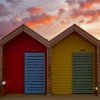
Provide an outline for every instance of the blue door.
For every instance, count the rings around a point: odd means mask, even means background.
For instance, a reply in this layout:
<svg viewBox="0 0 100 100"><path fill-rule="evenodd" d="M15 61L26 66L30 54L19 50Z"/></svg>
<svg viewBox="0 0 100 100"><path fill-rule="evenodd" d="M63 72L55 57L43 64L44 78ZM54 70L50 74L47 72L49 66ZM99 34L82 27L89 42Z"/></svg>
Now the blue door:
<svg viewBox="0 0 100 100"><path fill-rule="evenodd" d="M45 92L45 53L25 53L25 93L28 94L44 94Z"/></svg>

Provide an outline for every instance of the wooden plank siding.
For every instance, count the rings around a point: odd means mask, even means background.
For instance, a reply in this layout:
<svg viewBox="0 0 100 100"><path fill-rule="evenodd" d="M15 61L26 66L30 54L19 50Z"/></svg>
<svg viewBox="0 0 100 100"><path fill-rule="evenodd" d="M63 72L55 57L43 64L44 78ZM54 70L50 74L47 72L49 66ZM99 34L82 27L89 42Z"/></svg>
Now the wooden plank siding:
<svg viewBox="0 0 100 100"><path fill-rule="evenodd" d="M52 47L48 47L47 50L47 67L46 74L47 72L46 78L47 76L46 81L47 79L47 83L46 86L47 84L47 89L46 94L49 95L51 94L51 55Z"/></svg>
<svg viewBox="0 0 100 100"><path fill-rule="evenodd" d="M100 95L100 47L98 45L97 50L97 84L98 90L97 91L97 95Z"/></svg>
<svg viewBox="0 0 100 100"><path fill-rule="evenodd" d="M74 31L71 35L66 38L65 38L61 41L56 44L52 47L51 63L52 79L52 87L51 89L53 94L72 94L72 83L73 85L72 80L72 53L75 52L92 52L95 56L95 47L87 41L80 36L75 32ZM95 73L93 77L94 79L94 86L95 84ZM95 57L94 59L94 64L95 62ZM93 66L94 68L96 67L94 66Z"/></svg>
<svg viewBox="0 0 100 100"><path fill-rule="evenodd" d="M72 53L75 52L92 52L94 55L94 77L93 75L94 83L94 90L96 86L98 87L97 94L100 95L100 40L98 43L98 40L88 33L86 32L78 26L74 24L71 27L64 31L56 37L49 41L45 39L41 36L37 34L37 33L26 26L24 25L22 25L18 28L0 40L0 93L3 93L7 89L2 87L2 80L5 80L7 76L6 69L8 65L4 63L4 58L6 62L9 62L9 60L14 60L15 58L13 54L14 59L8 59L10 58L9 49L16 47L16 44L13 45L7 49L6 47L4 51L5 44L9 44L9 42L20 35L20 33L24 32L25 33L30 37L34 39L40 43L44 45L46 54L46 93L47 95L52 94L72 94L72 88L73 82L72 77L73 79L72 68ZM35 50L37 49L33 48L37 46L32 45L32 49L30 50L28 50L29 48L28 46L27 50L30 51L35 52ZM8 69L11 74L12 74L11 70L9 69L15 70L14 68L10 66ZM6 52L8 57L7 60L5 55L3 57L4 52L5 50ZM26 40L24 44L25 45L30 41ZM40 49L42 49L41 46L38 45ZM16 51L18 50L20 49L16 49ZM23 77L22 75L19 76ZM22 38L22 36L19 37ZM15 64L14 64L15 66L17 65ZM8 89L11 90L11 88ZM18 86L21 87L23 86ZM17 41L16 43L18 43ZM30 43L32 43L31 41ZM12 85L11 86L12 88Z"/></svg>
<svg viewBox="0 0 100 100"><path fill-rule="evenodd" d="M3 72L6 72L3 74L3 78L7 81L7 83L5 87L5 89L4 89L6 94L24 94L24 65L25 67L24 60L24 54L27 53L31 52L34 53L38 52L42 52L46 54L47 54L47 47L32 37L27 34L28 33L22 32L10 41L6 43L3 47L3 55L4 59L3 60L3 64L4 64L6 65L2 67L6 67L5 68Z"/></svg>
<svg viewBox="0 0 100 100"><path fill-rule="evenodd" d="M2 92L2 46L0 46L0 95Z"/></svg>

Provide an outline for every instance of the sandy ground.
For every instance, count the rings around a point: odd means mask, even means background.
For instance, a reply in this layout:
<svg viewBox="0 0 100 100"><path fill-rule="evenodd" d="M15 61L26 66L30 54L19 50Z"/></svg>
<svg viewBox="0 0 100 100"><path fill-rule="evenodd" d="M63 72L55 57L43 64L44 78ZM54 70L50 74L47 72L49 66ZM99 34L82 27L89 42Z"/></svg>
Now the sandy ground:
<svg viewBox="0 0 100 100"><path fill-rule="evenodd" d="M47 96L39 95L3 95L5 96L0 96L0 100L100 100L100 96L90 95L65 95L67 96L62 95L58 96L58 95Z"/></svg>

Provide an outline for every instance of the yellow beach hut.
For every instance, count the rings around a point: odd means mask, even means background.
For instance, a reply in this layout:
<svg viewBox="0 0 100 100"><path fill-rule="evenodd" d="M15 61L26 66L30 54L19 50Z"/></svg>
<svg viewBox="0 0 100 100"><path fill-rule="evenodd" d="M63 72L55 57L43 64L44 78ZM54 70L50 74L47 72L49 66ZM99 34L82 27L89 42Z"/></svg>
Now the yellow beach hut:
<svg viewBox="0 0 100 100"><path fill-rule="evenodd" d="M51 63L51 93L54 94L73 94L78 93L78 94L82 93L87 94L95 94L97 85L97 67L99 66L97 63L97 59L98 57L97 52L98 44L98 40L85 31L75 24L73 25L54 38L50 41L50 49L51 59L50 57Z"/></svg>

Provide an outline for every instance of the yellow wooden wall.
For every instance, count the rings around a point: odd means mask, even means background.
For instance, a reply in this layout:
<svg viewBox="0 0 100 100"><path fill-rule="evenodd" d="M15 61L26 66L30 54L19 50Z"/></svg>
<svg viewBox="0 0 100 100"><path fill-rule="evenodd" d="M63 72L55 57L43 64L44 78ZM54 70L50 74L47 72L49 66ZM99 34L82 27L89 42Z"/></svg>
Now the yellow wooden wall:
<svg viewBox="0 0 100 100"><path fill-rule="evenodd" d="M75 33L73 33L69 36L58 43L52 47L52 53L51 58L52 56L51 63L51 71L52 76L51 79L52 77L51 88L52 86L51 90L53 94L72 94L72 53L75 52L93 52L95 55L95 47L93 46L88 42L84 39L74 32ZM82 51L82 50L86 50L87 51Z"/></svg>

